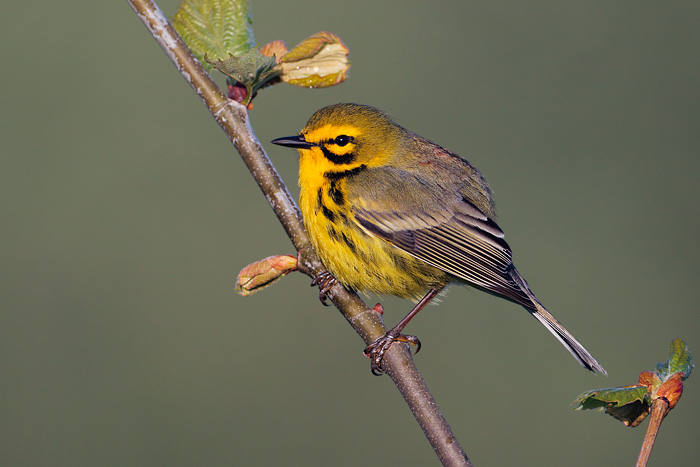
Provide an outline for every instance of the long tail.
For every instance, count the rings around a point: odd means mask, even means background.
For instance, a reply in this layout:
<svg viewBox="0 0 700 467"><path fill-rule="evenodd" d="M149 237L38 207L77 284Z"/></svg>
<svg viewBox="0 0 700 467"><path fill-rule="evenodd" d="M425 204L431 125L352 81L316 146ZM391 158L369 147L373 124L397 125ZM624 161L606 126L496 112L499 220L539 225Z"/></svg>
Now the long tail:
<svg viewBox="0 0 700 467"><path fill-rule="evenodd" d="M526 281L513 266L509 272L511 277L528 297L534 306L534 309L526 306L526 309L558 339L567 349L578 362L587 369L593 372L598 372L607 376L607 372L595 359L573 336L566 328L547 311L537 299L529 287Z"/></svg>

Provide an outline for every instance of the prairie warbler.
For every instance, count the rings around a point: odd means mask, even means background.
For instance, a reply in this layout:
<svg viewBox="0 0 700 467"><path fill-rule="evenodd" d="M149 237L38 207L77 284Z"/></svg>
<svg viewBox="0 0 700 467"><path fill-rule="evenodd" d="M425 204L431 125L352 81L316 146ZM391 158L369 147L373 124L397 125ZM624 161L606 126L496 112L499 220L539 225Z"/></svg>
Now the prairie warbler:
<svg viewBox="0 0 700 467"><path fill-rule="evenodd" d="M407 322L449 283L467 284L521 305L551 332L586 369L606 374L605 370L591 355L540 303L513 264L511 251L496 223L492 193L482 174L466 160L436 144L398 125L380 110L368 106L353 104L337 104L319 110L310 119L299 135L275 139L272 143L298 149L300 157L300 207L312 244L329 272L347 288L420 300L413 310L384 336L368 346L364 352L371 357L373 373L381 373L381 358L395 340L420 344L416 337L400 335Z"/></svg>

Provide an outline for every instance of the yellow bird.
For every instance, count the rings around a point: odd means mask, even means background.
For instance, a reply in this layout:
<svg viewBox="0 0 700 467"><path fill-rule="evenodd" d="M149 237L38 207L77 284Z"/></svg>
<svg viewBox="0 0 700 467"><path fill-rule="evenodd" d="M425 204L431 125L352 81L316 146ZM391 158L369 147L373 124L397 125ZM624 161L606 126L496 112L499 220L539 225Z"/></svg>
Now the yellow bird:
<svg viewBox="0 0 700 467"><path fill-rule="evenodd" d="M275 139L272 143L298 149L300 157L300 209L313 246L330 273L348 289L398 296L419 301L412 311L384 336L368 346L365 352L371 359L373 373L381 373L381 358L395 340L420 344L416 337L401 335L401 331L414 316L449 283L467 284L521 305L551 332L583 366L593 372L607 373L585 348L542 306L512 262L512 254L501 230L496 223L492 192L481 173L465 159L398 125L383 112L370 106L342 103L322 108L311 117L299 135ZM327 291L331 283L326 283L321 292Z"/></svg>

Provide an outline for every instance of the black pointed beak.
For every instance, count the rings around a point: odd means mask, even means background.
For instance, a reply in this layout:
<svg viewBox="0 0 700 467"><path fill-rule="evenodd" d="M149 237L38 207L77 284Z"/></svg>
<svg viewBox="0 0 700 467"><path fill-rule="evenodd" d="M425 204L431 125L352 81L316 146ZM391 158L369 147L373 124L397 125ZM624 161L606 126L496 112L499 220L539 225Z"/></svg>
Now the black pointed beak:
<svg viewBox="0 0 700 467"><path fill-rule="evenodd" d="M309 149L315 146L315 144L306 141L303 135L299 135L297 136L293 136L278 138L271 141L271 143L283 146L300 149Z"/></svg>

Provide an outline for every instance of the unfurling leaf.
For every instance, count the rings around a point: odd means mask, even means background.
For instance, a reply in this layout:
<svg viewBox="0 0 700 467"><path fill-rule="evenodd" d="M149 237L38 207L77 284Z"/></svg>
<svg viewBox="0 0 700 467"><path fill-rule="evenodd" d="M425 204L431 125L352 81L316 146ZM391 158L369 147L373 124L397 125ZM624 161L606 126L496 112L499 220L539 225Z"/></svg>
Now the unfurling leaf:
<svg viewBox="0 0 700 467"><path fill-rule="evenodd" d="M580 410L600 409L606 407L611 404L616 405L625 405L636 401L643 402L648 393L647 388L642 386L631 386L629 387L615 387L595 390L582 394L574 401L575 409Z"/></svg>
<svg viewBox="0 0 700 467"><path fill-rule="evenodd" d="M657 372L663 375L670 376L676 373L683 373L682 379L684 380L688 378L694 366L691 355L685 342L682 339L678 338L672 341L670 347L670 354L668 362L661 363L657 364Z"/></svg>
<svg viewBox="0 0 700 467"><path fill-rule="evenodd" d="M278 60L282 71L281 79L285 82L298 86L315 88L331 86L345 81L350 64L348 58L349 51L340 38L329 32L319 32L303 41L284 55Z"/></svg>
<svg viewBox="0 0 700 467"><path fill-rule="evenodd" d="M578 410L605 409L605 412L611 415L628 426L637 426L649 413L648 389L644 386L633 386L629 387L616 387L603 389L599 389L582 394L574 401L574 408Z"/></svg>
<svg viewBox="0 0 700 467"><path fill-rule="evenodd" d="M288 273L297 269L297 257L289 255L281 255L279 256L271 256L251 264L242 269L237 277L236 286L236 292L243 296L247 296L259 291L288 274Z"/></svg>
<svg viewBox="0 0 700 467"><path fill-rule="evenodd" d="M578 410L602 409L631 428L639 425L649 413L655 400L662 398L668 402L669 410L676 405L683 392L683 381L688 377L693 367L692 357L686 345L682 339L675 339L671 343L668 361L656 365L654 372L645 371L640 374L636 385L593 390L582 394L573 402L574 408Z"/></svg>
<svg viewBox="0 0 700 467"><path fill-rule="evenodd" d="M298 86L315 88L335 85L345 80L349 66L347 48L337 36L327 32L320 32L303 41L289 52L283 41L274 41L266 45L259 51L254 49L255 43L252 30L252 18L248 2L244 0L183 0L173 18L173 25L190 49L207 71L215 68L227 76L228 97L252 108L251 102L259 89L282 81Z"/></svg>
<svg viewBox="0 0 700 467"><path fill-rule="evenodd" d="M183 0L173 18L173 25L176 30L183 38L193 53L207 70L211 70L212 66L204 60L205 55L211 60L225 59L230 55L240 55L251 49L255 44L252 28L252 18L248 2L238 0Z"/></svg>
<svg viewBox="0 0 700 467"><path fill-rule="evenodd" d="M255 49L251 49L245 53L237 56L230 55L226 60L209 61L215 68L247 89L247 94L242 102L246 103L250 101L257 90L271 80L279 76L280 72L275 61L274 57L269 57L264 55Z"/></svg>

